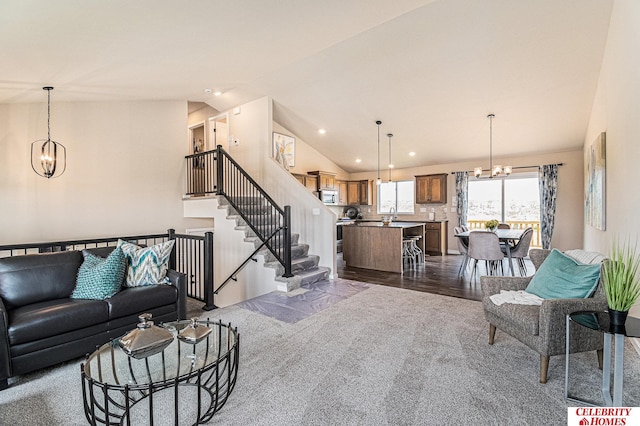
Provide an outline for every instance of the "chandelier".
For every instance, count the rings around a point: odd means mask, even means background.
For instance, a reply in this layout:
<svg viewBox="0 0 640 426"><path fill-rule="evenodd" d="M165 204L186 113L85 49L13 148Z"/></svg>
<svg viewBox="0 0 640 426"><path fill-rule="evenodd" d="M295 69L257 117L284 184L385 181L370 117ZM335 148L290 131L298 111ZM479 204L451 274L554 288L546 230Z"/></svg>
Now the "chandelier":
<svg viewBox="0 0 640 426"><path fill-rule="evenodd" d="M47 86L42 88L48 92L47 124L48 130L48 136L46 140L42 139L36 141L31 144L31 161L32 169L40 176L48 178L57 177L63 174L66 169L66 148L61 144L52 140L50 134L50 92L55 88Z"/></svg>
<svg viewBox="0 0 640 426"><path fill-rule="evenodd" d="M489 171L490 173L489 178L496 177L503 173L507 176L511 175L512 170L512 166L505 166L504 168L500 165L493 165L492 158L492 121L495 116L494 114L490 114L486 117L490 119L490 162ZM480 178L483 172L483 167L474 167L474 174L476 178Z"/></svg>
<svg viewBox="0 0 640 426"><path fill-rule="evenodd" d="M389 133L388 132L387 136L389 139L389 155L388 174L388 182L392 182L391 171L394 166L391 159L391 139L393 136L393 134Z"/></svg>

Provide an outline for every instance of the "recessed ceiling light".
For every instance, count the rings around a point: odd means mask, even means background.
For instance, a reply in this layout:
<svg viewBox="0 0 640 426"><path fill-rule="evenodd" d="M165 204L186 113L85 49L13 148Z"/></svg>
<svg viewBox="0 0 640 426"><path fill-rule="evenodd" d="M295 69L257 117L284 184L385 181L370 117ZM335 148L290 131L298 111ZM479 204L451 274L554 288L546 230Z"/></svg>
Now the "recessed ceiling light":
<svg viewBox="0 0 640 426"><path fill-rule="evenodd" d="M326 134L326 130L322 128L318 130L319 135L320 134L324 134L322 135Z"/></svg>
<svg viewBox="0 0 640 426"><path fill-rule="evenodd" d="M207 88L203 90L203 92L209 94L213 92L213 90L208 88Z"/></svg>
<svg viewBox="0 0 640 426"><path fill-rule="evenodd" d="M393 164L389 164L388 167L390 168L394 168L394 165Z"/></svg>
<svg viewBox="0 0 640 426"><path fill-rule="evenodd" d="M357 163L361 163L362 160L359 158L358 158L354 161Z"/></svg>
<svg viewBox="0 0 640 426"><path fill-rule="evenodd" d="M216 91L212 93L214 94L212 95L217 96L219 96L223 93L220 91Z"/></svg>
<svg viewBox="0 0 640 426"><path fill-rule="evenodd" d="M414 156L417 154L414 152L409 152L409 156Z"/></svg>

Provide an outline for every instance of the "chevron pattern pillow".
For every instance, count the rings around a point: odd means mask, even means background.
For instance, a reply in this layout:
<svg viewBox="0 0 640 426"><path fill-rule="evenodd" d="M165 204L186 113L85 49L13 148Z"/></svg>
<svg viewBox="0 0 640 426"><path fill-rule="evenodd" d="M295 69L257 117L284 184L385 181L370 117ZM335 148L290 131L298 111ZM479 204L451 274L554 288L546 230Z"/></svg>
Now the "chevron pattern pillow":
<svg viewBox="0 0 640 426"><path fill-rule="evenodd" d="M102 300L113 296L121 289L125 274L127 263L123 251L118 247L106 258L96 256L83 249L84 260L78 271L76 286L70 298L79 299L87 299Z"/></svg>
<svg viewBox="0 0 640 426"><path fill-rule="evenodd" d="M166 276L169 258L175 242L172 240L149 247L143 248L133 244L123 241L119 241L119 246L122 250L127 260L127 276L125 285L128 287L134 287L158 284L165 284L169 282Z"/></svg>

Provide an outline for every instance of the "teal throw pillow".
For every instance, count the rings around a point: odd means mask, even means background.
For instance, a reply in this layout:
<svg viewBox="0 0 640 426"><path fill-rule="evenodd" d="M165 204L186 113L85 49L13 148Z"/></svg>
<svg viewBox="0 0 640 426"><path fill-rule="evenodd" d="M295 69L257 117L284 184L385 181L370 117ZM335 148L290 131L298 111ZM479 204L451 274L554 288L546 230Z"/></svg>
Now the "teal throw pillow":
<svg viewBox="0 0 640 426"><path fill-rule="evenodd" d="M78 271L76 286L70 298L79 299L87 299L102 300L113 296L119 291L122 286L126 270L126 259L122 250L118 247L112 251L110 255L106 258L99 257L83 250L84 260Z"/></svg>
<svg viewBox="0 0 640 426"><path fill-rule="evenodd" d="M175 242L172 240L152 246L144 248L121 240L118 245L122 250L127 260L127 274L125 286L129 287L134 287L168 283L169 281L166 275L168 268L169 258Z"/></svg>
<svg viewBox="0 0 640 426"><path fill-rule="evenodd" d="M536 272L526 289L526 291L545 299L586 298L592 295L596 288L600 277L601 264L582 264L554 248Z"/></svg>

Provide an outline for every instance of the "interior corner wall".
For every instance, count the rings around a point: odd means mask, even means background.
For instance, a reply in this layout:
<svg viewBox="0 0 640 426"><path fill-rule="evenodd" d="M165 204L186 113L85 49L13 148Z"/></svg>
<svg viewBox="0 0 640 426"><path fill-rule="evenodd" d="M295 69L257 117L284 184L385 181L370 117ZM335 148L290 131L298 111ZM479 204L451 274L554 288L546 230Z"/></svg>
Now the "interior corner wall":
<svg viewBox="0 0 640 426"><path fill-rule="evenodd" d="M51 104L51 134L53 139L65 145L67 150L67 169L60 178L46 179L35 174L30 165L30 143L46 136L47 106L45 102L34 104L0 104L0 199L2 206L0 217L0 245L166 232L169 227L183 233L185 229L211 226L211 221L184 218L182 200L184 185L187 125L187 102L171 101L100 102L60 102Z"/></svg>
<svg viewBox="0 0 640 426"><path fill-rule="evenodd" d="M640 59L640 39L638 35L638 22L640 22L640 3L636 0L616 0L613 7L607 40L598 85L584 144L585 152L600 132L606 132L606 175L605 204L606 230L602 231L584 224L584 248L608 254L614 237L640 239L640 222L638 218L640 203L636 181L640 159Z"/></svg>

